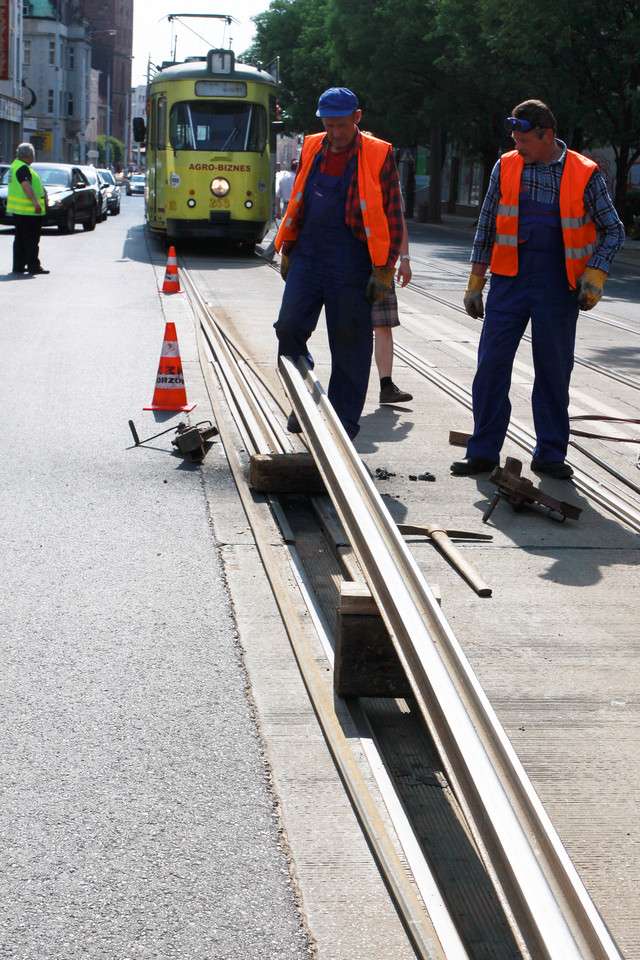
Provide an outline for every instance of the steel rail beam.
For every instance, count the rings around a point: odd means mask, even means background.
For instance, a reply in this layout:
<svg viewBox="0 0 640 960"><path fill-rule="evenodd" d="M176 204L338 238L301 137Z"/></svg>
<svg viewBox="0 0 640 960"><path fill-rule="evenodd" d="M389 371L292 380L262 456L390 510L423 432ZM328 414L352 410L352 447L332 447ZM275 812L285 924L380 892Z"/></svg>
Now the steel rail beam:
<svg viewBox="0 0 640 960"><path fill-rule="evenodd" d="M316 378L302 359L296 365L289 357L280 358L280 373L312 452L397 651L463 811L525 954L543 960L621 960L621 955L577 873L458 642Z"/></svg>
<svg viewBox="0 0 640 960"><path fill-rule="evenodd" d="M334 761L351 800L355 812L387 884L419 960L448 960L429 917L416 893L386 828L336 715L333 702L291 598L270 536L251 491L244 481L244 471L234 445L231 427L227 422L206 353L202 324L198 322L196 336L201 365L220 434L247 518L251 526L257 547L304 683ZM455 960L464 960L464 953L453 954Z"/></svg>

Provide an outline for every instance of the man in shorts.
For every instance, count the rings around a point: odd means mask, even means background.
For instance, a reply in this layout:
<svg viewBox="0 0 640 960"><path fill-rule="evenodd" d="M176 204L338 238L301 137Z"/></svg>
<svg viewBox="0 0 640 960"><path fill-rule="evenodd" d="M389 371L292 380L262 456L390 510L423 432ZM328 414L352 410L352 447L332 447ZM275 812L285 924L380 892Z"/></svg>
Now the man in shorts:
<svg viewBox="0 0 640 960"><path fill-rule="evenodd" d="M413 395L400 390L392 381L393 351L393 337L392 328L400 325L398 313L398 304L395 289L395 283L392 283L392 290L385 298L376 302L372 309L372 317L374 332L374 354L380 380L380 390L379 403L384 404L406 403L413 399ZM403 217L403 234L397 276L402 288L411 280L412 274L408 249L408 235L406 225Z"/></svg>

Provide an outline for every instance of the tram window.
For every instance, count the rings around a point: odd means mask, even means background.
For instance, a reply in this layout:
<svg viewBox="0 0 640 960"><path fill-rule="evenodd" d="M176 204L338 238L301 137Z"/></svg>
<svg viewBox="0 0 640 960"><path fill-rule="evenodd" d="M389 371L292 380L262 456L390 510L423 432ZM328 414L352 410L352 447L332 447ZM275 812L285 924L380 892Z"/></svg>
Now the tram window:
<svg viewBox="0 0 640 960"><path fill-rule="evenodd" d="M202 101L176 103L172 106L169 121L169 136L171 147L175 150L188 150L250 152L261 152L265 149L267 137L267 127L266 112L263 106L246 102Z"/></svg>

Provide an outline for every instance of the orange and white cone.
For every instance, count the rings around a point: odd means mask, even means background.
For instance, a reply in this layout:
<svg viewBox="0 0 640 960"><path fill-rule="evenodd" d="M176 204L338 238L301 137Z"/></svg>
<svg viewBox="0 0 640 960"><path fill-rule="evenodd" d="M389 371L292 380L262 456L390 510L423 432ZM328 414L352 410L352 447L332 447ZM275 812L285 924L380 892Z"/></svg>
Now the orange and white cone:
<svg viewBox="0 0 640 960"><path fill-rule="evenodd" d="M147 410L170 411L191 411L197 404L188 404L176 331L174 322L167 322L153 399L151 404L142 409Z"/></svg>
<svg viewBox="0 0 640 960"><path fill-rule="evenodd" d="M170 293L181 292L178 271L175 247L171 246L168 253L168 258L164 281L162 289L162 293Z"/></svg>

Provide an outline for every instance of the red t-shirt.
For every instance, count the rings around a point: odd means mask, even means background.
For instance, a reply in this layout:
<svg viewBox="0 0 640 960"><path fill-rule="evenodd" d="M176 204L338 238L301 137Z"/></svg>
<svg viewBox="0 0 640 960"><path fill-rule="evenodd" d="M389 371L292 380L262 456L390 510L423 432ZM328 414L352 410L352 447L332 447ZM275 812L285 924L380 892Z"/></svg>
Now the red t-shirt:
<svg viewBox="0 0 640 960"><path fill-rule="evenodd" d="M348 149L336 153L329 151L327 152L326 159L323 171L326 175L333 176L341 176L344 172L351 151Z"/></svg>

